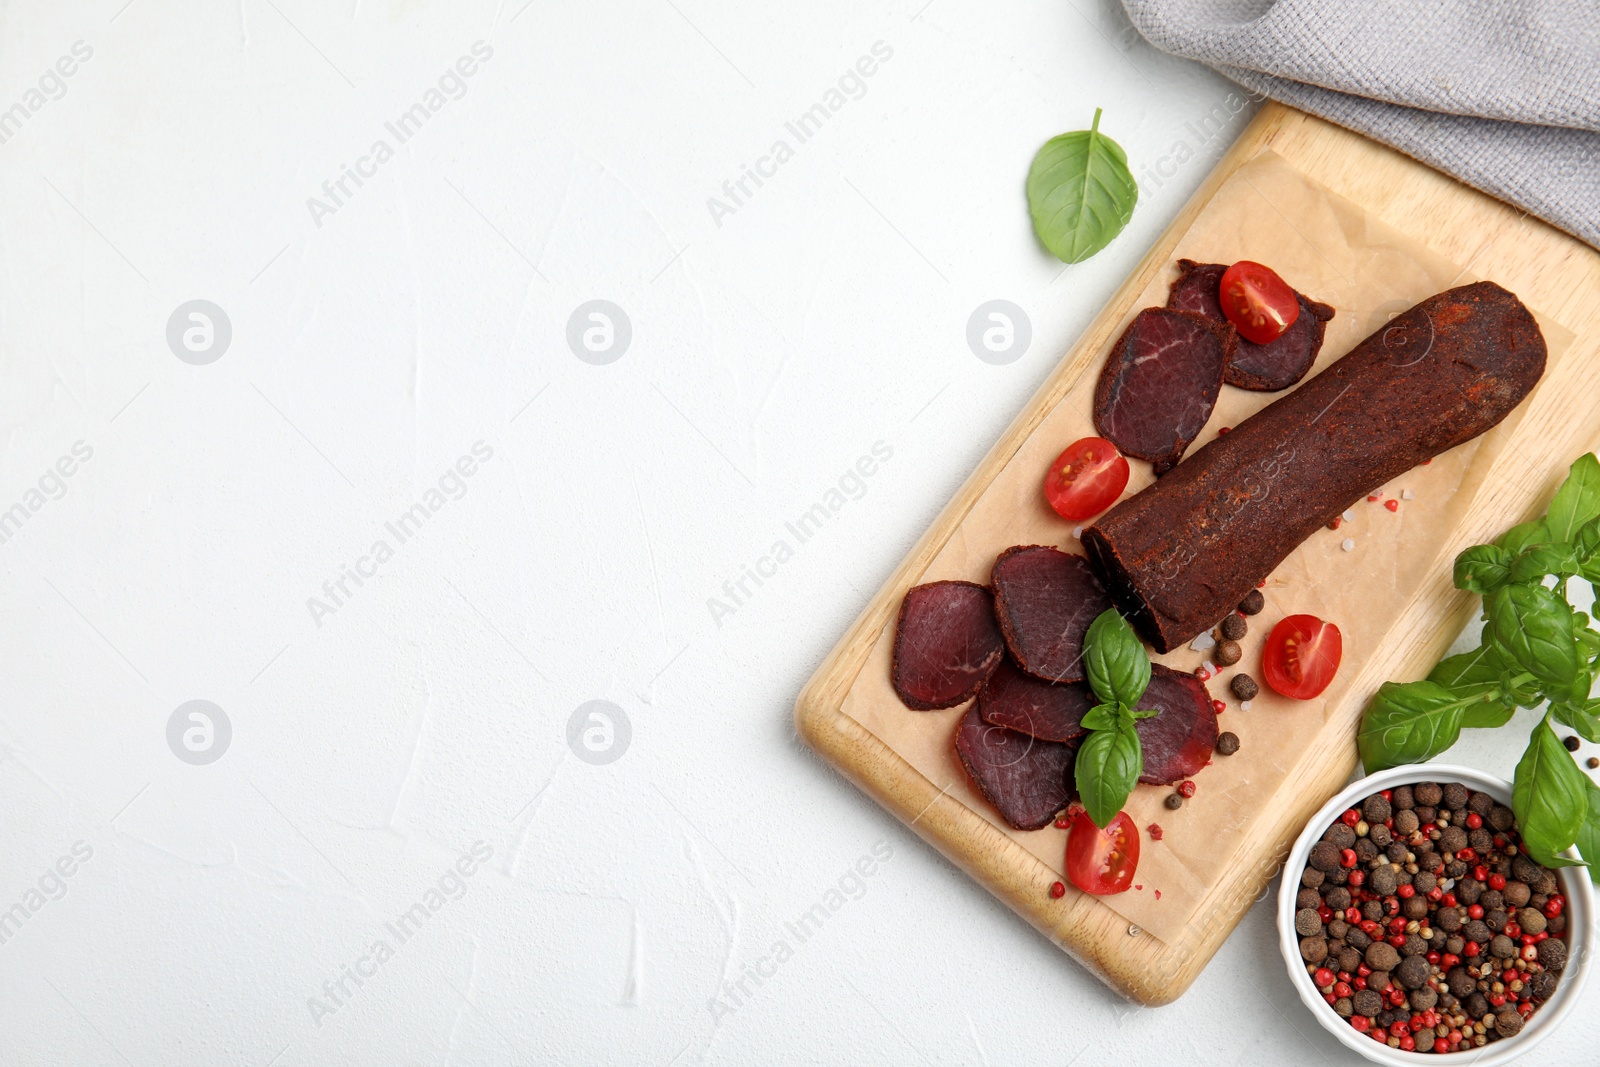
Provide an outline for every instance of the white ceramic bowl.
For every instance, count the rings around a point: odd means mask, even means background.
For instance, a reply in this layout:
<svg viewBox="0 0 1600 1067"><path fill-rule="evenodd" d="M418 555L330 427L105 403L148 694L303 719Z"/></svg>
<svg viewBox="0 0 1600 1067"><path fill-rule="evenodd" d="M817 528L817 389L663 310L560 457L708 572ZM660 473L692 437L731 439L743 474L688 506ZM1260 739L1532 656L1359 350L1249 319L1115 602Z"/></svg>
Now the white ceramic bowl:
<svg viewBox="0 0 1600 1067"><path fill-rule="evenodd" d="M1506 806L1512 804L1510 783L1463 766L1432 763L1399 767L1368 776L1348 786L1316 813L1298 838L1286 862L1277 915L1280 946L1293 984L1313 1016L1339 1041L1368 1060L1393 1067L1415 1067L1422 1064L1495 1067L1521 1056L1555 1029L1575 1004L1587 974L1595 909L1595 895L1585 868L1575 867L1556 872L1566 899L1568 962L1555 994L1532 1015L1523 1030L1511 1038L1495 1041L1479 1049L1443 1055L1395 1050L1353 1029L1319 994L1299 954L1299 938L1294 928L1299 875L1307 863L1309 851L1339 814L1385 788L1431 781L1441 783L1456 782L1487 793Z"/></svg>

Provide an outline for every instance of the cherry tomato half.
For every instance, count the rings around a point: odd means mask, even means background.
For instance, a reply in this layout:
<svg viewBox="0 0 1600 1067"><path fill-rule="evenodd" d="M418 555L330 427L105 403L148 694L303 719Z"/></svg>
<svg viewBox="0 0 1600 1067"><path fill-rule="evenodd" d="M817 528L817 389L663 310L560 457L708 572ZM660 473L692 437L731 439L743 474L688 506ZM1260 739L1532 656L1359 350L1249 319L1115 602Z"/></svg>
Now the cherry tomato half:
<svg viewBox="0 0 1600 1067"><path fill-rule="evenodd" d="M1273 628L1263 648L1262 658L1264 679L1273 690L1292 699L1310 699L1322 694L1336 674L1342 657L1342 636L1336 625L1325 622L1312 615L1300 614L1286 617Z"/></svg>
<svg viewBox="0 0 1600 1067"><path fill-rule="evenodd" d="M1097 827L1087 813L1080 810L1073 818L1065 853L1066 873L1074 885L1085 892L1097 895L1109 895L1126 891L1131 884L1138 863L1140 847L1139 834L1133 822L1125 812L1119 813L1105 829Z"/></svg>
<svg viewBox="0 0 1600 1067"><path fill-rule="evenodd" d="M1230 266L1220 278L1219 298L1225 316L1236 328L1241 336L1257 344L1266 344L1281 336L1298 318L1300 307L1296 293L1270 268L1252 261L1239 261Z"/></svg>
<svg viewBox="0 0 1600 1067"><path fill-rule="evenodd" d="M1107 509L1121 495L1129 479L1130 466L1110 441L1097 437L1088 437L1074 442L1057 457L1048 470L1045 479L1045 494L1052 508L1064 519L1075 521L1090 519Z"/></svg>

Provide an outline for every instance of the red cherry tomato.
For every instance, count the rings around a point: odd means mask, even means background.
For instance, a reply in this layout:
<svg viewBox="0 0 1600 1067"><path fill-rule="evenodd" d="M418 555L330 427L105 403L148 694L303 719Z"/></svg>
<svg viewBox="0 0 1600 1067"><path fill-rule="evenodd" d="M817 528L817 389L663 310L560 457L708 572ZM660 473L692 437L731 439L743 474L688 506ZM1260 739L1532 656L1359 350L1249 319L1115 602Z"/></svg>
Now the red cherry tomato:
<svg viewBox="0 0 1600 1067"><path fill-rule="evenodd" d="M1236 328L1241 336L1257 344L1266 344L1281 336L1298 318L1300 307L1296 294L1273 270L1261 264L1246 260L1235 263L1224 272L1220 281L1219 298L1225 316Z"/></svg>
<svg viewBox="0 0 1600 1067"><path fill-rule="evenodd" d="M1088 437L1075 442L1062 452L1050 466L1045 479L1045 494L1052 508L1064 519L1075 521L1090 519L1104 511L1121 495L1129 479L1129 464L1110 441L1096 437Z"/></svg>
<svg viewBox="0 0 1600 1067"><path fill-rule="evenodd" d="M1278 693L1294 699L1310 699L1322 694L1335 675L1342 657L1342 638L1338 627L1310 615L1303 614L1286 617L1273 628L1263 648L1263 674L1269 686Z"/></svg>
<svg viewBox="0 0 1600 1067"><path fill-rule="evenodd" d="M1075 886L1088 893L1102 895L1121 893L1131 885L1138 862L1140 847L1139 835L1133 822L1125 812L1119 813L1105 829L1096 826L1085 810L1075 814L1066 847L1066 873Z"/></svg>

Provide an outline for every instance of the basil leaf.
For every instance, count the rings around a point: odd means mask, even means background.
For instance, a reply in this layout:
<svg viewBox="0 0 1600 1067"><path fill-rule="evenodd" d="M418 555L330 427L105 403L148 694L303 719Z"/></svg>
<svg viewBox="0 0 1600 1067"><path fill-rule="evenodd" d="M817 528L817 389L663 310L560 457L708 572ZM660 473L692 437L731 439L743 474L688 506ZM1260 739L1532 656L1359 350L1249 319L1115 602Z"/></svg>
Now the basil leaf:
<svg viewBox="0 0 1600 1067"><path fill-rule="evenodd" d="M1572 728L1581 736L1592 743L1600 743L1600 700L1589 699L1584 701L1552 702L1551 713L1556 720Z"/></svg>
<svg viewBox="0 0 1600 1067"><path fill-rule="evenodd" d="M1506 725L1514 715L1517 705L1510 701L1499 697L1496 689L1494 698L1487 694L1462 709L1460 724L1462 728L1491 729Z"/></svg>
<svg viewBox="0 0 1600 1067"><path fill-rule="evenodd" d="M1545 867L1569 866L1575 862L1558 855L1576 841L1589 810L1588 778L1577 766L1549 723L1549 714L1534 729L1527 748L1516 769L1513 787L1513 807L1521 830L1524 846L1532 858Z"/></svg>
<svg viewBox="0 0 1600 1067"><path fill-rule="evenodd" d="M1584 523L1569 540L1576 548L1580 559L1587 560L1600 550L1600 517Z"/></svg>
<svg viewBox="0 0 1600 1067"><path fill-rule="evenodd" d="M1464 695L1488 687L1498 686L1502 671L1502 666L1490 646L1481 645L1478 649L1446 658L1438 663L1428 676L1428 680Z"/></svg>
<svg viewBox="0 0 1600 1067"><path fill-rule="evenodd" d="M1097 253L1121 232L1131 218L1138 196L1138 187L1128 167L1124 149L1098 130L1102 109L1097 109L1090 130L1062 134L1046 142L1035 156L1025 185L1035 232L1048 250L1066 263L1080 263Z"/></svg>
<svg viewBox="0 0 1600 1067"><path fill-rule="evenodd" d="M1076 783L1085 808L1094 823L1102 829L1111 822L1122 808L1142 771L1142 751L1131 715L1123 717L1115 728L1093 731L1080 745L1075 762Z"/></svg>
<svg viewBox="0 0 1600 1067"><path fill-rule="evenodd" d="M1358 746L1363 764L1369 773L1408 763L1422 762L1450 748L1459 737L1463 710L1478 697L1460 697L1437 683L1425 680L1411 683L1384 683L1366 709L1358 733Z"/></svg>
<svg viewBox="0 0 1600 1067"><path fill-rule="evenodd" d="M1544 519L1537 519L1514 526L1497 538L1494 544L1515 555L1530 545L1551 540Z"/></svg>
<svg viewBox="0 0 1600 1067"><path fill-rule="evenodd" d="M1509 578L1509 569L1514 557L1508 550L1495 545L1475 545L1466 549L1458 555L1454 563L1453 580L1457 588L1482 595L1488 593L1506 583Z"/></svg>
<svg viewBox="0 0 1600 1067"><path fill-rule="evenodd" d="M1566 577L1579 573L1579 565L1573 546L1562 541L1533 545L1523 551L1512 563L1510 569L1510 580L1518 582L1541 582L1546 575Z"/></svg>
<svg viewBox="0 0 1600 1067"><path fill-rule="evenodd" d="M1575 842L1581 854L1588 863L1591 880L1600 885L1600 787L1585 776L1588 783L1586 791L1587 807L1586 817Z"/></svg>
<svg viewBox="0 0 1600 1067"><path fill-rule="evenodd" d="M1156 707L1151 709L1135 710L1131 712L1132 718L1136 720L1152 718L1161 714L1161 710Z"/></svg>
<svg viewBox="0 0 1600 1067"><path fill-rule="evenodd" d="M1126 705L1131 708L1143 695L1151 677L1150 661L1143 645L1130 626L1115 609L1107 609L1092 622L1083 640L1083 655L1090 685L1102 702Z"/></svg>
<svg viewBox="0 0 1600 1067"><path fill-rule="evenodd" d="M1566 691L1579 672L1579 654L1572 636L1571 609L1564 599L1549 589L1536 585L1507 585L1493 592L1485 600L1488 613L1488 630L1499 647L1510 655L1517 665L1540 680L1547 690Z"/></svg>
<svg viewBox="0 0 1600 1067"><path fill-rule="evenodd" d="M1099 730L1114 729L1117 725L1120 709L1118 705L1111 703L1102 703L1094 707L1081 719L1081 725L1088 730Z"/></svg>
<svg viewBox="0 0 1600 1067"><path fill-rule="evenodd" d="M1600 462L1593 453L1581 455L1571 466L1568 475L1549 505L1546 521L1552 540L1567 541L1574 537L1579 528L1600 515Z"/></svg>

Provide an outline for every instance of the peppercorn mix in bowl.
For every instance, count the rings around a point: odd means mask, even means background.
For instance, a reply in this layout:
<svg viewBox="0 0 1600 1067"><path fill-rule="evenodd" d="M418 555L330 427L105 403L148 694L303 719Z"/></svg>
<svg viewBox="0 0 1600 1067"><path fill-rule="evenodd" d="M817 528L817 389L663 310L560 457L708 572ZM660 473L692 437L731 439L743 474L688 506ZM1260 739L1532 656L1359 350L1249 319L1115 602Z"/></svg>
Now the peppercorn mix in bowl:
<svg viewBox="0 0 1600 1067"><path fill-rule="evenodd" d="M1573 1003L1584 974L1594 895L1584 868L1548 871L1520 852L1509 784L1468 768L1431 764L1395 768L1356 782L1330 801L1308 824L1287 860L1279 905L1280 940L1291 977L1313 1015L1341 1042L1374 1062L1403 1065L1460 1052L1476 1067L1491 1067L1520 1055L1552 1029Z"/></svg>

